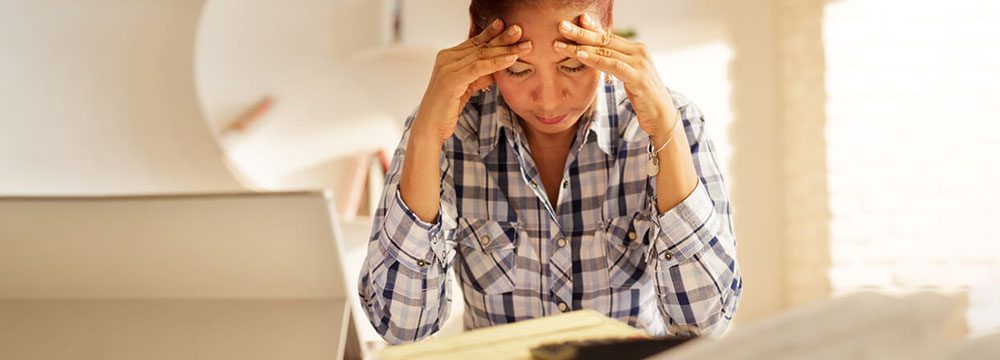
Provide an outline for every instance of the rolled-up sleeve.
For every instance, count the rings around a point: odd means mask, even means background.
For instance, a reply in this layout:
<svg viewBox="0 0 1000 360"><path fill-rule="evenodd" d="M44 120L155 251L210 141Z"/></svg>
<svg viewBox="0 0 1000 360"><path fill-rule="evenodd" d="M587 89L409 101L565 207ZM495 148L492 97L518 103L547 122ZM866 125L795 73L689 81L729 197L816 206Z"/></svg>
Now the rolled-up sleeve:
<svg viewBox="0 0 1000 360"><path fill-rule="evenodd" d="M680 109L699 180L693 192L677 206L657 217L658 232L648 258L655 272L659 306L669 332L678 335L721 335L727 328L738 305L742 286L742 279L736 257L736 242L732 229L731 208L724 182L712 143L706 133L702 114L694 104L687 104Z"/></svg>
<svg viewBox="0 0 1000 360"><path fill-rule="evenodd" d="M395 344L413 342L436 332L449 315L451 294L447 274L454 246L448 234L453 233L454 223L454 194L448 163L443 152L440 160L442 177L441 206L437 223L432 224L422 221L406 205L398 192L399 179L413 115L408 119L403 137L395 152L386 179L386 186L374 218L372 233L368 243L367 256L362 265L358 286L359 296L368 318L376 330L388 343Z"/></svg>

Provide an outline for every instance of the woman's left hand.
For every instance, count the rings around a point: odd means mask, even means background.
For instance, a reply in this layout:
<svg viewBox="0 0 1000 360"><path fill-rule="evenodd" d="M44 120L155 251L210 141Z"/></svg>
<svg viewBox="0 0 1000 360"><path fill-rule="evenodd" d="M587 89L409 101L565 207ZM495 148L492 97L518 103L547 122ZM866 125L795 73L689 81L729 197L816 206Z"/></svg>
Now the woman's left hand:
<svg viewBox="0 0 1000 360"><path fill-rule="evenodd" d="M553 44L555 51L578 60L584 64L614 76L622 80L627 94L633 106L641 128L653 138L655 145L659 145L669 137L671 131L679 117L670 94L662 83L644 44L627 40L601 28L589 15L584 14L580 16L581 28L567 21L562 21L559 26L559 33L576 44L557 41Z"/></svg>

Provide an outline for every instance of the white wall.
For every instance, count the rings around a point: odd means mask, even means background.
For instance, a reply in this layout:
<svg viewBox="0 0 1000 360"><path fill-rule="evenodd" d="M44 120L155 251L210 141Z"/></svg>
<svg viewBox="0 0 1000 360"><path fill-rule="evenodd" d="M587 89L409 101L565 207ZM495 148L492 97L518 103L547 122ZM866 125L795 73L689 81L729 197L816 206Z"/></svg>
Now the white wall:
<svg viewBox="0 0 1000 360"><path fill-rule="evenodd" d="M206 5L198 28L195 61L199 98L208 122L215 130L220 129L265 95L275 98L275 106L244 136L224 141L228 156L257 186L270 189L309 186L339 187L339 174L350 169L349 164L330 160L383 148L392 150L399 141L403 120L417 107L425 89L437 50L464 40L468 22L463 1L451 0L404 2L404 42L397 44L387 44L385 31L391 27L391 1L350 0L332 1L301 0L292 2L224 0L213 0Z"/></svg>
<svg viewBox="0 0 1000 360"><path fill-rule="evenodd" d="M239 189L239 185L223 164L222 154L210 136L196 103L192 62L194 33L203 0L152 1L72 0L7 0L0 3L0 102L0 194L59 194L177 192Z"/></svg>
<svg viewBox="0 0 1000 360"><path fill-rule="evenodd" d="M437 49L462 40L467 33L466 0L404 1L405 47L382 48L384 1L357 0L283 2L212 0L202 9L202 0L133 3L108 0L30 2L11 0L0 3L0 13L9 14L0 25L0 120L0 193L65 193L190 191L238 188L220 159L224 156L212 139L217 130L265 94L276 97L276 105L261 124L259 136L226 149L244 173L248 164L262 164L255 173L274 186L308 186L315 178L332 184L337 178L321 161L374 141L394 146L399 135L392 130L420 101ZM783 262L776 260L784 247L776 99L776 36L774 6L770 0L653 1L631 0L616 3L616 27L637 29L639 38L655 50L666 84L687 94L703 107L728 172L746 288L737 321L748 321L784 308ZM282 171L303 174L310 179L287 180ZM387 124L375 138L370 124Z"/></svg>

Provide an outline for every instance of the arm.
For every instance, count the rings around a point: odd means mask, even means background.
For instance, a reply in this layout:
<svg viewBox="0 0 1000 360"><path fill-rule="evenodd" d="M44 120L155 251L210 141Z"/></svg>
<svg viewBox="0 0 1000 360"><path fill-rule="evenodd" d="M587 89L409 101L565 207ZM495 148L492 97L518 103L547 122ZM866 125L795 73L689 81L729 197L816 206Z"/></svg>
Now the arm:
<svg viewBox="0 0 1000 360"><path fill-rule="evenodd" d="M670 209L659 214L657 220L660 230L655 239L650 258L650 268L654 270L660 310L671 334L720 336L728 326L737 307L742 287L742 280L736 257L736 243L733 235L730 204L713 146L705 131L703 115L696 106L690 104L679 109L677 121L683 121L671 143L658 154L661 168L656 180L656 205L662 211L666 202ZM688 188L688 176L692 177L692 185Z"/></svg>
<svg viewBox="0 0 1000 360"><path fill-rule="evenodd" d="M742 283L736 256L735 240L732 233L729 202L711 144L705 133L701 113L692 105L677 110L672 97L662 82L650 56L650 50L643 44L618 37L592 20L588 14L582 14L579 27L565 20L558 25L560 33L577 44L556 41L552 44L555 50L622 80L640 127L649 134L655 150L665 146L657 155L660 168L656 175L655 200L651 207L657 209L659 230L647 258L655 274L659 307L669 331L676 334L719 335L726 329L737 306ZM669 144L670 132L676 124L678 132Z"/></svg>
<svg viewBox="0 0 1000 360"><path fill-rule="evenodd" d="M456 46L439 52L429 84L416 114L408 119L405 132L387 175L385 191L375 218L367 255L358 284L361 301L372 324L387 341L394 344L416 341L435 332L447 317L451 298L447 281L447 274L455 244L447 234L456 228L455 191L449 163L442 153L442 145L454 144L452 135L461 116L478 116L474 110L463 112L470 97L478 90L493 83L492 74L512 65L518 56L526 54L532 49L529 41L516 44L521 36L520 28L514 25L504 31L503 22L497 19L481 33Z"/></svg>
<svg viewBox="0 0 1000 360"><path fill-rule="evenodd" d="M448 163L442 155L440 146L432 152L412 135L414 117L411 117L386 177L386 186L374 222L366 259L363 263L358 288L361 302L372 325L389 343L396 344L416 341L437 331L449 315L451 294L447 278L454 242L447 239L446 233L454 229L454 191ZM426 187L414 190L422 196L419 200L425 212L429 206L433 208L433 218L440 218L433 224L422 220L408 205L401 182L405 182L408 177L411 184ZM413 175L408 174L408 167L411 162L415 165L410 169ZM411 144L414 152L409 154Z"/></svg>

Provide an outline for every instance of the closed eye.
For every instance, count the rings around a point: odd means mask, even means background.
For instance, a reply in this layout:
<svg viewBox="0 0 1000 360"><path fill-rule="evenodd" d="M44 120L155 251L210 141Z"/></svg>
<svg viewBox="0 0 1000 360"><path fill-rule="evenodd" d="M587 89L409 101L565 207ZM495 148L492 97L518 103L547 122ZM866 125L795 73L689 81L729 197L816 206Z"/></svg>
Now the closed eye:
<svg viewBox="0 0 1000 360"><path fill-rule="evenodd" d="M528 75L533 71L530 69L528 69L518 72L511 71L508 67L508 69L505 69L506 73L510 76L516 78L517 78L523 77Z"/></svg>
<svg viewBox="0 0 1000 360"><path fill-rule="evenodd" d="M529 75L534 71L531 69L527 69L517 72L513 71L509 68L504 70L508 75L514 78L521 78ZM564 71L570 73L577 73L583 71L587 66L581 63L579 66L573 67L562 65L558 66Z"/></svg>
<svg viewBox="0 0 1000 360"><path fill-rule="evenodd" d="M583 71L586 66L587 65L582 64L580 65L575 67L561 66L560 67L565 71L573 73Z"/></svg>

